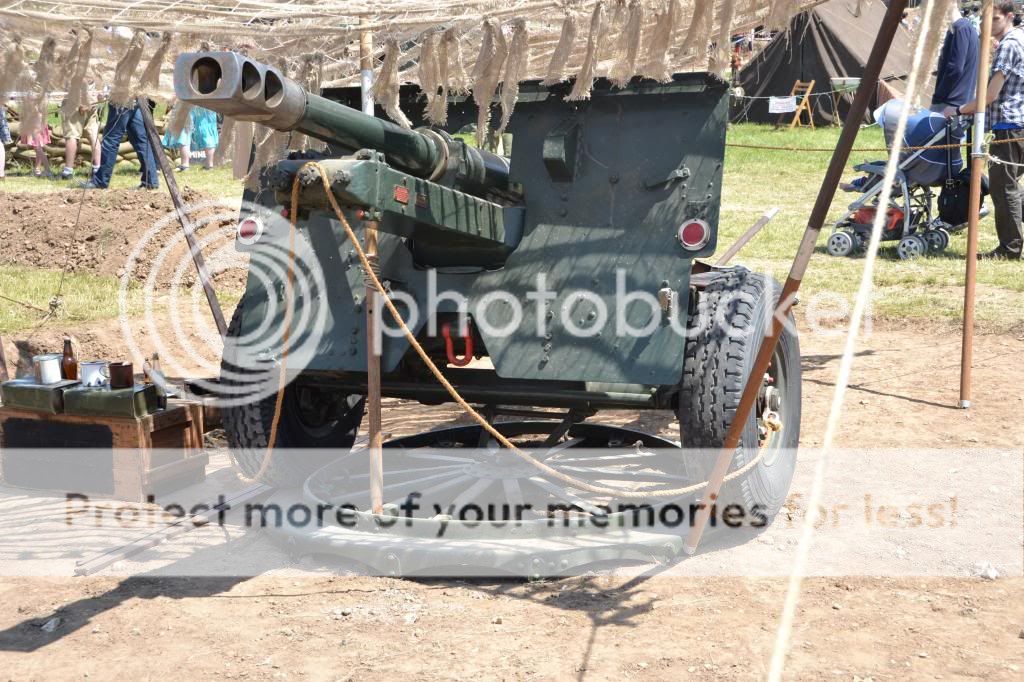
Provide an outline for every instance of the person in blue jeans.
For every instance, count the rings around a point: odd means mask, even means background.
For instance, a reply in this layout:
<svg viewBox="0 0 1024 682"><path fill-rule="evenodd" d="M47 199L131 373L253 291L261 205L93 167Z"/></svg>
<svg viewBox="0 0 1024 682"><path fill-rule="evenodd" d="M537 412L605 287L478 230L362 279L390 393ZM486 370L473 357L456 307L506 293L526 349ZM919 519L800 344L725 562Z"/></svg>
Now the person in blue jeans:
<svg viewBox="0 0 1024 682"><path fill-rule="evenodd" d="M136 153L141 166L141 180L140 189L157 189L159 185L155 153L150 144L138 102L130 106L116 106L108 103L107 119L101 145L101 160L99 169L95 172L92 179L83 185L86 188L108 188L121 141L126 132L129 142Z"/></svg>

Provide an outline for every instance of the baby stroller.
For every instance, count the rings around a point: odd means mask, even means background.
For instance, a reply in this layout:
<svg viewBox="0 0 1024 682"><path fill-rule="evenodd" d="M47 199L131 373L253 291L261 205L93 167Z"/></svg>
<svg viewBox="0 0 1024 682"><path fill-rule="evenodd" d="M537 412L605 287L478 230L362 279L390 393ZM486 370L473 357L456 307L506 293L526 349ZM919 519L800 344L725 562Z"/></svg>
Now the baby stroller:
<svg viewBox="0 0 1024 682"><path fill-rule="evenodd" d="M963 162L960 150L943 146L958 143L964 138L964 128L958 119L946 119L942 114L925 110L908 116L903 145L910 148L902 153L886 213L881 240L897 242L897 254L904 260L943 250L949 245L950 234L964 228L966 222L948 223L933 213L933 188L962 181ZM862 192L834 227L827 243L827 252L834 256L850 256L861 252L868 242L876 214L886 166L886 160L855 165L853 169L864 174L842 189ZM884 130L887 148L892 146L902 101L892 100L875 111L875 119Z"/></svg>

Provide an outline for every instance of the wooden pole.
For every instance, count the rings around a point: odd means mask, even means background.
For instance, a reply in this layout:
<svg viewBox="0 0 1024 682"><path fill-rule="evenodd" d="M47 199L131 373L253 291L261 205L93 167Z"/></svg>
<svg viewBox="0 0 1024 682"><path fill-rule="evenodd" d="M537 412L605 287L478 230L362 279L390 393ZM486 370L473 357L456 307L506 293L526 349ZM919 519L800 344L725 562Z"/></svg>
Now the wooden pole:
<svg viewBox="0 0 1024 682"><path fill-rule="evenodd" d="M383 514L383 476L382 443L381 392L380 349L378 336L376 315L377 305L377 293L367 274L366 280L365 297L367 340L367 411L369 427L370 483L371 510L376 514ZM374 220L364 221L365 231L365 252L372 268L379 268L378 249L378 222Z"/></svg>
<svg viewBox="0 0 1024 682"><path fill-rule="evenodd" d="M221 337L226 337L227 325L201 251L195 239L194 228L185 210L183 201L168 159L163 148L147 102L145 98L139 98L138 103L145 125L151 146L168 188L169 193L198 273L207 301ZM141 158L139 163L145 163Z"/></svg>
<svg viewBox="0 0 1024 682"><path fill-rule="evenodd" d="M372 97L371 90L373 83L373 44L371 31L362 31L360 35L360 65L361 101L363 114L374 116L374 101Z"/></svg>
<svg viewBox="0 0 1024 682"><path fill-rule="evenodd" d="M771 333L762 342L717 460L709 477L707 487L696 514L691 520L692 524L684 550L689 554L695 553L738 446L747 421L751 414L765 374L769 367L776 347L784 329L783 322L793 305L836 191L867 108L874 93L887 53L899 26L907 0L891 0L883 19L864 70L863 75L821 185L803 237L786 282L783 287L772 320Z"/></svg>
<svg viewBox="0 0 1024 682"><path fill-rule="evenodd" d="M365 294L367 341L367 411L369 430L368 450L370 458L369 473L370 493L372 513L383 514L383 475L380 358L376 314L378 304L376 292L367 274ZM372 32L365 30L360 32L360 75L362 112L374 116L374 103L371 92L373 81L373 53ZM365 252L372 267L379 268L378 249L378 221L369 219L365 223Z"/></svg>
<svg viewBox="0 0 1024 682"><path fill-rule="evenodd" d="M985 168L985 156L982 145L985 132L985 104L988 94L988 75L990 60L991 30L993 6L991 1L984 3L980 40L980 55L977 80L976 99L978 109L974 116L972 145L969 214L967 238L966 273L965 279L959 407L963 409L969 408L971 404L973 345L975 318L975 293L978 245L978 226L981 201L981 181Z"/></svg>

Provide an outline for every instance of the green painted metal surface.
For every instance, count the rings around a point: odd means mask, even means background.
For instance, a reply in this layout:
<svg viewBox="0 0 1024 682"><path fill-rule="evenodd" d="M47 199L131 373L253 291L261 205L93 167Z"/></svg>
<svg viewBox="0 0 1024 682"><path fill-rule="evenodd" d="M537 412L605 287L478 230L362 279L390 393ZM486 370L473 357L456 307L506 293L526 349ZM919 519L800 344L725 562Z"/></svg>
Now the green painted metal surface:
<svg viewBox="0 0 1024 682"><path fill-rule="evenodd" d="M508 233L509 207L478 219L482 239L502 244L500 252L467 242L474 224L407 204L386 206L380 239L381 274L400 301L404 296L431 314L456 310L452 300L432 301L429 280L436 277L436 289L465 295L471 313L494 292L502 291L525 304L517 325L510 306L497 299L487 310L492 327L515 326L511 335L480 333L499 377L542 381L570 381L672 386L680 379L692 260L715 252L728 102L726 84L708 74L683 74L666 85L640 81L620 91L599 80L590 101L566 102L564 86L549 88L525 82L509 129L514 139L509 180L521 190L522 236L513 247ZM301 221L302 244L324 271L324 289L298 305L327 311L326 332L308 363L308 371L363 372L366 365L362 270L333 215L312 203ZM668 318L657 320L650 333L637 337L616 334L613 319L602 331L584 337L571 333L571 326L586 328L597 322L594 295L614 309L616 290L656 295L664 288L674 292L675 329ZM363 170L354 173L345 198L354 204L388 203L388 194L405 179L411 194L426 193L430 204L458 197L455 191L381 166L377 174L388 181L374 185ZM705 220L712 228L712 238L699 252L684 251L677 238L678 227L691 217ZM244 326L253 328L264 320L260 275L251 273ZM405 339L387 337L384 343L383 370L393 372L409 350ZM475 108L469 100L451 104L449 131L475 119ZM650 309L634 306L625 308L625 322L639 329L653 321ZM554 296L545 308L526 298L541 280ZM257 195L270 210L281 210L272 193ZM362 240L361 223L351 211L348 219ZM417 105L411 100L403 103L416 121ZM425 323L422 315L410 325L418 333ZM482 206L484 201L474 197L460 206ZM287 239L282 235L265 235L264 240ZM354 93L333 93L343 100ZM546 324L538 335L538 318Z"/></svg>
<svg viewBox="0 0 1024 682"><path fill-rule="evenodd" d="M69 415L138 418L154 412L158 409L157 400L157 389L154 384L137 385L132 388L114 389L107 387L86 387L80 386L64 390L64 412Z"/></svg>
<svg viewBox="0 0 1024 682"><path fill-rule="evenodd" d="M4 406L13 408L44 412L51 414L61 414L64 410L63 392L67 389L78 386L79 382L74 380L64 380L54 384L46 385L36 384L32 379L12 379L0 385L0 396Z"/></svg>
<svg viewBox="0 0 1024 682"><path fill-rule="evenodd" d="M525 209L518 207L507 207L394 169L385 162L383 154L365 154L369 158L349 157L319 161L329 180L332 193L338 203L349 208L360 208L378 217L380 230L410 240L419 249L439 248L450 262L453 251L460 252L467 263L495 262L500 264L518 244L522 236ZM280 163L275 179L277 199L283 205L289 202L294 175L304 166L302 162ZM328 210L330 206L321 181L314 180L302 186L299 197L302 207Z"/></svg>

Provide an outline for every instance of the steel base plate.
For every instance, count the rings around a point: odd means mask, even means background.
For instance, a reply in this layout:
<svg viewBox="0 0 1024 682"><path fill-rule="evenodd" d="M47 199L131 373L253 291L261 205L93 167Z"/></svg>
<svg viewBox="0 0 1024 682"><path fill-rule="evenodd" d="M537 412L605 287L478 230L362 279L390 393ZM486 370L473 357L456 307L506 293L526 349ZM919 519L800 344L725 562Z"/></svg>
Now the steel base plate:
<svg viewBox="0 0 1024 682"><path fill-rule="evenodd" d="M694 503L696 499L659 499L655 496L639 501L589 495L544 474L487 438L478 426L456 426L385 442L384 514L369 512L367 451L354 451L309 476L302 490L279 491L265 503L263 526L295 555L335 555L355 564L352 568L377 575L498 576L537 577L578 574L597 563L643 563L671 561L683 552L682 532L660 515L672 505L678 509ZM554 469L597 483L626 490L672 490L693 481L678 443L628 429L589 423L574 424L560 443L547 444L544 436L554 425L546 422L501 422L496 427ZM481 515L465 514L483 508Z"/></svg>
<svg viewBox="0 0 1024 682"><path fill-rule="evenodd" d="M404 576L521 577L533 579L546 577L578 575L598 564L668 563L683 552L683 539L678 535L625 528L578 534L568 537L525 537L510 533L506 539L452 539L395 535L382 531L377 533L331 525L267 525L271 538L295 557L333 555L344 559L348 569L372 575L399 577ZM303 501L297 491L280 491L267 500L267 506L278 505L284 510Z"/></svg>

